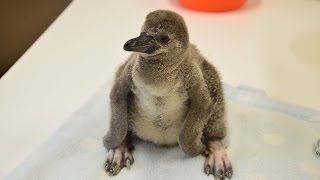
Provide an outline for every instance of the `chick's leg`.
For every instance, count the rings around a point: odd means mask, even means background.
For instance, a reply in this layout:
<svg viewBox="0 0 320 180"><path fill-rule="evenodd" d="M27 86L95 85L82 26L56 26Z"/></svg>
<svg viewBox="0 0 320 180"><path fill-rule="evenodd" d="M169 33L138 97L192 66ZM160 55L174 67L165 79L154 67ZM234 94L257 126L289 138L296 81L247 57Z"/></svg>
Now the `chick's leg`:
<svg viewBox="0 0 320 180"><path fill-rule="evenodd" d="M233 172L231 164L229 159L228 158L224 147L220 140L211 140L207 141L207 156L206 158L204 170L207 175L212 174L213 174L216 180L222 180L226 178L224 177L231 178L233 173Z"/></svg>
<svg viewBox="0 0 320 180"><path fill-rule="evenodd" d="M128 167L128 168L133 164L134 160L132 154L133 149L134 149L132 145L129 141L124 141L121 145L116 148L112 149L109 149L108 153L107 154L107 159L105 165L105 169L109 174L110 176L114 176L118 174L123 167Z"/></svg>

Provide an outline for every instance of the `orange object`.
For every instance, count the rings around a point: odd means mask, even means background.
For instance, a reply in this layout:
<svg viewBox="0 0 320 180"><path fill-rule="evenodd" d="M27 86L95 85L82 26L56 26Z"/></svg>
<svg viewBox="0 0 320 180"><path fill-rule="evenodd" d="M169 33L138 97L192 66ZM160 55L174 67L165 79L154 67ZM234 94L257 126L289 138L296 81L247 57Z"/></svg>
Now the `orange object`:
<svg viewBox="0 0 320 180"><path fill-rule="evenodd" d="M200 11L216 12L220 12L233 10L239 8L244 4L246 0L179 0L180 4L188 8Z"/></svg>

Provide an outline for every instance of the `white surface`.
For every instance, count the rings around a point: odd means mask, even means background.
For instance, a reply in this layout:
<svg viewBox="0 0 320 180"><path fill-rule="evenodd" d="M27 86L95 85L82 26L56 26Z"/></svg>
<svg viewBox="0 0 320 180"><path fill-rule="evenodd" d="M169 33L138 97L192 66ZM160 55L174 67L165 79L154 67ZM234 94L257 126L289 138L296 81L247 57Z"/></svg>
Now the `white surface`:
<svg viewBox="0 0 320 180"><path fill-rule="evenodd" d="M252 0L241 10L233 12L216 14L202 13L187 10L178 6L174 0L162 1L152 1L144 0L128 1L122 0L112 1L98 0L92 1L76 0L66 10L0 81L0 177L16 166L20 162L51 133L75 110L91 96L104 81L113 77L115 68L129 55L122 50L123 43L130 38L137 36L146 14L150 11L156 9L170 9L176 11L184 16L190 31L191 40L196 44L206 57L212 61L220 71L224 81L233 85L244 84L265 90L271 97L292 103L320 109L320 62L319 57L320 19L320 2L316 0Z"/></svg>
<svg viewBox="0 0 320 180"><path fill-rule="evenodd" d="M21 164L8 175L4 180L58 180L62 179L69 180L104 180L108 179L115 180L126 180L130 179L145 180L170 180L191 179L204 180L213 179L213 177L207 177L203 170L205 158L201 156L191 158L185 155L179 146L171 147L161 147L140 141L134 141L135 151L133 152L134 162L130 169L125 168L115 177L109 178L104 168L104 163L106 159L106 151L101 141L101 137L105 134L105 129L109 122L105 119L110 116L110 111L106 111L109 101L104 99L105 93L111 89L112 81L108 81L105 85L79 109L64 121L63 125L55 132ZM228 148L226 149L234 170L233 180L296 180L320 180L320 160L312 151L312 145L320 135L320 111L314 111L270 100L263 92L246 87L237 87L225 86L229 123L229 140L225 144Z"/></svg>

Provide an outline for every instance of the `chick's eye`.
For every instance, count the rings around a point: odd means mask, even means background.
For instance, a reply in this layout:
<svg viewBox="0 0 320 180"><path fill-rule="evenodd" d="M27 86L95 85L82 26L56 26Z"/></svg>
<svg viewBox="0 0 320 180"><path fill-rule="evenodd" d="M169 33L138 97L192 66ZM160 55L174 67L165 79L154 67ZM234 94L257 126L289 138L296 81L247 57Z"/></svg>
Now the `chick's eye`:
<svg viewBox="0 0 320 180"><path fill-rule="evenodd" d="M168 36L167 35L163 35L161 36L160 37L160 42L164 44L165 43L166 43L170 40Z"/></svg>

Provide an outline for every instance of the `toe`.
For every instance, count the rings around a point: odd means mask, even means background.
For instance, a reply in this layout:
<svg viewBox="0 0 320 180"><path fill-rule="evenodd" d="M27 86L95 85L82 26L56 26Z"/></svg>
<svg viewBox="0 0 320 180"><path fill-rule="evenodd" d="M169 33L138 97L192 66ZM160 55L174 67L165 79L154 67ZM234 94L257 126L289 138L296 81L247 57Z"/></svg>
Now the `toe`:
<svg viewBox="0 0 320 180"><path fill-rule="evenodd" d="M109 172L113 159L115 151L112 149L111 148L108 152L107 159L105 163L105 169L108 173Z"/></svg>
<svg viewBox="0 0 320 180"><path fill-rule="evenodd" d="M129 168L133 163L134 161L134 159L131 152L129 150L125 152L124 157L124 162L125 166Z"/></svg>
<svg viewBox="0 0 320 180"><path fill-rule="evenodd" d="M233 171L231 163L226 154L223 155L223 160L225 172L225 176L229 178L230 179L232 177L233 173Z"/></svg>
<svg viewBox="0 0 320 180"><path fill-rule="evenodd" d="M225 170L224 166L224 162L220 155L219 154L215 154L214 161L214 165L215 173L220 173L221 171L224 175L224 170Z"/></svg>
<svg viewBox="0 0 320 180"><path fill-rule="evenodd" d="M125 166L128 168L130 168L132 163L129 159L126 159L125 162Z"/></svg>
<svg viewBox="0 0 320 180"><path fill-rule="evenodd" d="M121 168L120 164L113 162L110 168L109 172L109 176L114 176L118 174L120 172Z"/></svg>
<svg viewBox="0 0 320 180"><path fill-rule="evenodd" d="M115 164L114 163L110 166L109 171L109 175L112 175L114 171Z"/></svg>
<svg viewBox="0 0 320 180"><path fill-rule="evenodd" d="M108 173L111 167L111 163L108 159L105 164L105 169Z"/></svg>
<svg viewBox="0 0 320 180"><path fill-rule="evenodd" d="M109 175L113 176L118 174L120 171L122 167L122 164L121 163L123 158L123 154L121 149L116 149L114 154L113 161L111 167L109 171Z"/></svg>
<svg viewBox="0 0 320 180"><path fill-rule="evenodd" d="M211 168L208 164L204 169L204 171L208 176L212 173Z"/></svg>
<svg viewBox="0 0 320 180"><path fill-rule="evenodd" d="M225 175L227 178L231 179L233 174L233 170L231 166L230 168L227 168L225 174Z"/></svg>
<svg viewBox="0 0 320 180"><path fill-rule="evenodd" d="M108 171L110 176L114 176L118 174L120 171L122 167L122 165L121 163L123 158L123 154L121 149L120 148L116 149L110 153L108 154L108 158L105 166L107 173ZM113 155L112 160L111 162L109 156Z"/></svg>
<svg viewBox="0 0 320 180"><path fill-rule="evenodd" d="M214 174L215 180L224 180L225 178L225 174L223 169L219 169L221 170L217 170Z"/></svg>
<svg viewBox="0 0 320 180"><path fill-rule="evenodd" d="M213 174L214 161L214 157L213 154L209 154L206 159L204 169L204 171L207 175L212 174Z"/></svg>

